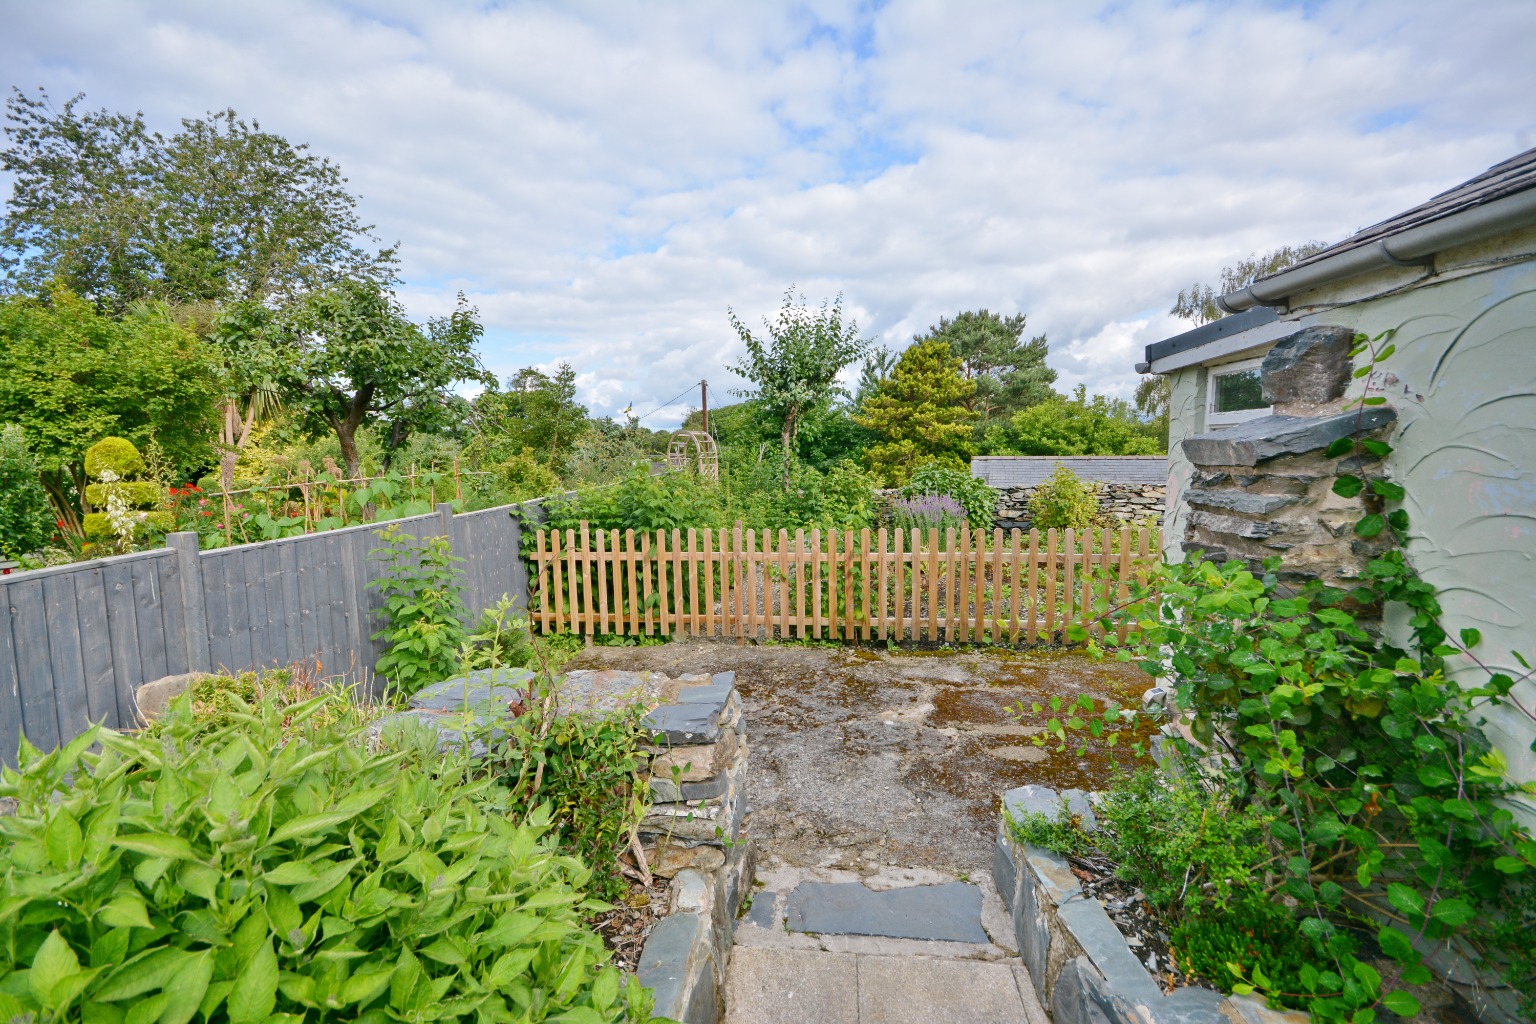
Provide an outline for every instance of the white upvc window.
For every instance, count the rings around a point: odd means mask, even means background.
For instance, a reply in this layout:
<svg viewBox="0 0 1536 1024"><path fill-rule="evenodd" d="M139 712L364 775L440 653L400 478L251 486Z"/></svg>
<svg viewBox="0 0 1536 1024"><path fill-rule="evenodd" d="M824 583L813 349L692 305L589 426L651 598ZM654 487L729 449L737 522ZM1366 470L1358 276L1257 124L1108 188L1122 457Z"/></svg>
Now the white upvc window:
<svg viewBox="0 0 1536 1024"><path fill-rule="evenodd" d="M1270 414L1272 407L1263 401L1259 370L1263 360L1259 357L1212 366L1208 368L1207 405L1207 426L1212 427L1228 426Z"/></svg>

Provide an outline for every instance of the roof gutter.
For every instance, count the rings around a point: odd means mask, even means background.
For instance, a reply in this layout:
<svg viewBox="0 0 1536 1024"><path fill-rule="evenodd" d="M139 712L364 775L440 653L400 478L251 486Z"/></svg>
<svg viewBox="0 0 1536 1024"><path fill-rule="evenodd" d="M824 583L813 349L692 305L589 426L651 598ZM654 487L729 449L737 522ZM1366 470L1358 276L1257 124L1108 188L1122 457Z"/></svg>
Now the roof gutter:
<svg viewBox="0 0 1536 1024"><path fill-rule="evenodd" d="M1227 313L1236 313L1258 306L1280 306L1294 294L1392 266L1423 266L1431 264L1435 253L1536 223L1536 187L1464 210L1381 239L1373 243L1256 282L1240 290L1217 298L1215 303Z"/></svg>

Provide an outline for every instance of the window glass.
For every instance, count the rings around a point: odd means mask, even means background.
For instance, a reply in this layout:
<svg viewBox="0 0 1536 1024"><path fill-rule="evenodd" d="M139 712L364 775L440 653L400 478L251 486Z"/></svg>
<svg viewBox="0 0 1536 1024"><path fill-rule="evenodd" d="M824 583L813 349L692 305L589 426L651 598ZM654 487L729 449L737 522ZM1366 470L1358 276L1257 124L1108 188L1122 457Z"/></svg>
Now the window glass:
<svg viewBox="0 0 1536 1024"><path fill-rule="evenodd" d="M1213 413L1226 413L1266 408L1269 404L1263 401L1260 375L1258 369L1251 369L1215 375Z"/></svg>

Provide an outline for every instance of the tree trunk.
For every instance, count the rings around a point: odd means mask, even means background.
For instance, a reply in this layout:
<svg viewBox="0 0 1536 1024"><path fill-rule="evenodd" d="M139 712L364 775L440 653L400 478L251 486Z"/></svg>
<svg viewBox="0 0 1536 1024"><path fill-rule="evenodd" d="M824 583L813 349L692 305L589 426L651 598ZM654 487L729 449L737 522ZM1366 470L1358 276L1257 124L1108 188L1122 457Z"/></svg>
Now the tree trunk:
<svg viewBox="0 0 1536 1024"><path fill-rule="evenodd" d="M360 474L360 460L355 439L355 428L348 418L334 418L333 423L340 445L346 479L356 479Z"/></svg>
<svg viewBox="0 0 1536 1024"><path fill-rule="evenodd" d="M786 494L791 489L791 470L794 440L799 412L798 406L791 406L786 411L782 432L783 458L782 481L782 488Z"/></svg>
<svg viewBox="0 0 1536 1024"><path fill-rule="evenodd" d="M362 425L371 406L374 390L372 384L363 386L355 395L349 397L337 390L332 391L343 411L341 415L331 414L327 416L338 437L343 458L346 478L354 479L360 476L360 461L355 439L356 430Z"/></svg>

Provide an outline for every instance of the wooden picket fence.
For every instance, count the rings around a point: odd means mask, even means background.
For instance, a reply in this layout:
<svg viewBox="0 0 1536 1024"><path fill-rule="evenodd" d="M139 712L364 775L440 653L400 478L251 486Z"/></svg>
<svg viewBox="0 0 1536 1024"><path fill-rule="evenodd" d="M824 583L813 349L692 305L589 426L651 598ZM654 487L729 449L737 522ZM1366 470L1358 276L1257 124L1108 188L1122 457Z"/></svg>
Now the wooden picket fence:
<svg viewBox="0 0 1536 1024"><path fill-rule="evenodd" d="M1071 625L1093 619L1095 601L1123 599L1134 576L1160 557L1154 533L1144 527L1075 531L936 530L821 531L685 530L647 532L590 530L584 523L579 530L537 531L531 617L544 633L713 636L753 638L1035 643L1051 641Z"/></svg>

